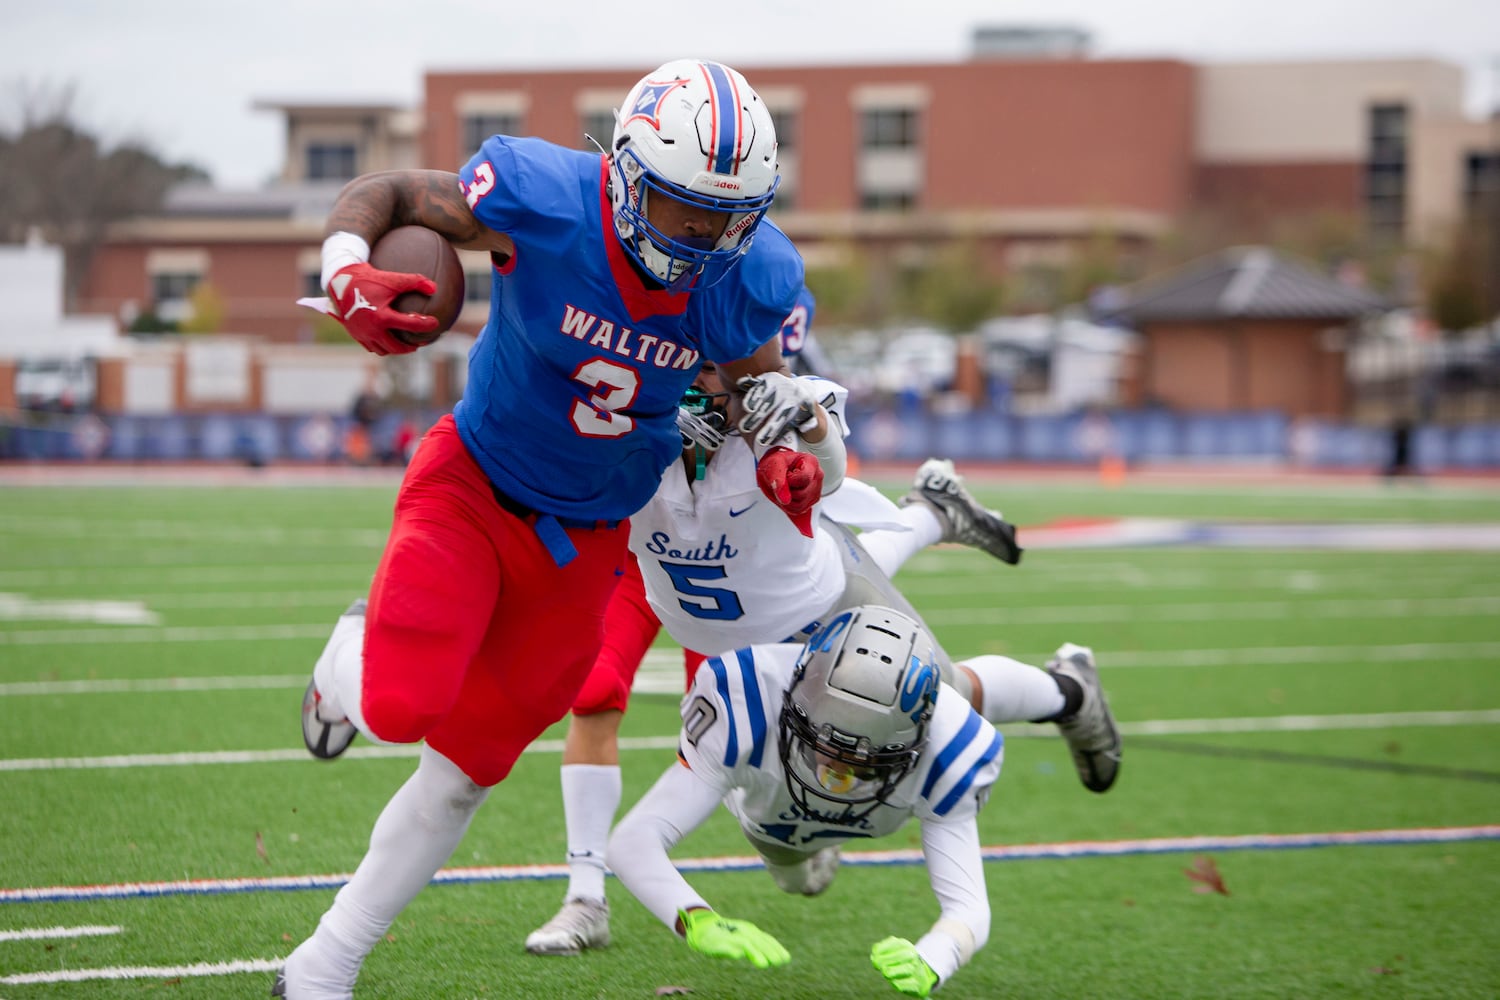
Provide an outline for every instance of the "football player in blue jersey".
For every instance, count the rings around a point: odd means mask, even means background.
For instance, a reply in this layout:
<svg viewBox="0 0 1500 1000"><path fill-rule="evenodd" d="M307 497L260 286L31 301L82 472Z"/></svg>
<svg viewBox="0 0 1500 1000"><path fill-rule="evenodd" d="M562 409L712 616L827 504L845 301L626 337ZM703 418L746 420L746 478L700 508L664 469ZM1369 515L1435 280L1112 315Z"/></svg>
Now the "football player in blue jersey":
<svg viewBox="0 0 1500 1000"><path fill-rule="evenodd" d="M682 703L678 759L615 828L609 840L606 860L621 882L647 909L700 953L770 968L790 961L789 951L771 934L747 921L719 914L678 872L668 854L722 804L734 815L777 886L785 892L815 895L829 888L838 867L841 844L891 835L915 817L921 825L922 849L940 914L924 934L891 934L872 944L871 963L901 993L925 998L985 945L991 928L977 819L1002 766L1003 737L957 691L940 682L935 643L919 622L895 609L865 604L832 617L803 647L787 644L755 646L708 659Z"/></svg>
<svg viewBox="0 0 1500 1000"><path fill-rule="evenodd" d="M458 247L491 252L494 268L489 321L471 352L464 398L422 439L396 500L392 531L368 594L341 618L314 670L303 704L303 738L315 756L336 758L358 732L379 743L424 742L417 770L377 818L365 858L310 937L289 956L272 992L296 1000L350 998L363 960L403 908L449 857L490 788L503 779L524 747L565 714L598 655L605 606L626 557L624 521L648 500L681 450L677 404L706 359L734 380L783 371L778 331L804 283L801 259L785 235L765 218L779 180L772 116L742 74L718 63L678 59L650 73L633 87L619 110L611 146L600 156L529 138L491 136L457 174L431 170L383 172L358 178L344 188L328 218L322 277L332 311L355 339L375 354L403 353L436 327L431 317L395 311L392 302L405 291L433 292L428 278L372 268L368 249L389 229L414 223L437 231ZM777 503L793 517L805 516L817 498L816 460L783 447L757 453Z"/></svg>

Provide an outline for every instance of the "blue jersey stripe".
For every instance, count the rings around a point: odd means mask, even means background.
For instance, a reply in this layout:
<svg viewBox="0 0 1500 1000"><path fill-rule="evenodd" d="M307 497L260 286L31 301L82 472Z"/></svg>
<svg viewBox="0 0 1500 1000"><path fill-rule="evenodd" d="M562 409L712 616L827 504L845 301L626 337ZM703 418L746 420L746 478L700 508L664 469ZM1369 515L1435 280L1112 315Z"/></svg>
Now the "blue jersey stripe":
<svg viewBox="0 0 1500 1000"><path fill-rule="evenodd" d="M951 791L933 808L937 815L945 815L968 792L980 770L992 762L999 753L1003 744L1003 738L997 730L988 748L955 785Z"/></svg>
<svg viewBox="0 0 1500 1000"><path fill-rule="evenodd" d="M707 67L716 105L718 128L717 142L713 154L713 171L719 173L737 173L737 147L740 113L733 86L724 67L716 63L708 62Z"/></svg>
<svg viewBox="0 0 1500 1000"><path fill-rule="evenodd" d="M953 738L938 754L927 776L921 793L923 798L928 798L935 786L943 776L946 770L970 743L982 724L982 720L978 713L970 709L967 719L959 731Z"/></svg>
<svg viewBox="0 0 1500 1000"><path fill-rule="evenodd" d="M733 768L738 756L738 737L726 667L722 659L718 657L712 657L704 663L714 674L718 693L726 710L727 737L723 764L727 768Z"/></svg>
<svg viewBox="0 0 1500 1000"><path fill-rule="evenodd" d="M761 766L767 731L765 707L761 695L761 689L757 679L753 655L749 649L739 649L735 654L739 663L745 694L745 700L751 728L751 751L749 763L757 769Z"/></svg>

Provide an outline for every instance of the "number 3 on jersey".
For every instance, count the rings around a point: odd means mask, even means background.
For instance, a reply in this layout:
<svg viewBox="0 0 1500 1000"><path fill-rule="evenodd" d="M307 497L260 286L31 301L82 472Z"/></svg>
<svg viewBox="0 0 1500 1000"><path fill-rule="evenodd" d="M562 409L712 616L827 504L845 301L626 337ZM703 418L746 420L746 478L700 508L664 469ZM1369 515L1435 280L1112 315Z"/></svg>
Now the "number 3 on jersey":
<svg viewBox="0 0 1500 1000"><path fill-rule="evenodd" d="M618 412L635 401L640 387L640 376L634 369L605 359L594 359L579 366L571 378L589 388L589 399L574 401L571 416L574 426L583 436L612 438L628 433L635 428L635 419Z"/></svg>

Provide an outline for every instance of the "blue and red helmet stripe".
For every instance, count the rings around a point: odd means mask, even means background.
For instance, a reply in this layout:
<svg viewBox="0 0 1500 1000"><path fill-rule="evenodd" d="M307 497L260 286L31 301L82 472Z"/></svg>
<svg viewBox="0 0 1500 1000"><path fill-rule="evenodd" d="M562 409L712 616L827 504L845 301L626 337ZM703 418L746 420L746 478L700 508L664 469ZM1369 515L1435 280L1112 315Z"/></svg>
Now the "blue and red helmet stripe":
<svg viewBox="0 0 1500 1000"><path fill-rule="evenodd" d="M723 174L738 174L745 138L741 134L740 100L736 85L724 66L713 62L705 62L703 66L708 77L713 131L710 150L709 170Z"/></svg>

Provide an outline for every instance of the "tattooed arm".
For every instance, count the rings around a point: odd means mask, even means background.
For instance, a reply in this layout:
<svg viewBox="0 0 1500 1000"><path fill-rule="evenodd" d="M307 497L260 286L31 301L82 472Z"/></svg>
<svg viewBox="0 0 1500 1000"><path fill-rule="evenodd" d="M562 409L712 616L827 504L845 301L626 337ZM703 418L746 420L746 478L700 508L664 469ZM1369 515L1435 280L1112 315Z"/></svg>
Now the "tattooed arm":
<svg viewBox="0 0 1500 1000"><path fill-rule="evenodd" d="M301 303L337 317L354 340L376 355L408 353L440 332L436 316L396 311L393 304L401 294L412 290L431 296L436 287L426 275L380 271L369 264L371 248L386 232L403 225L421 225L438 232L459 248L488 251L497 258L514 255L512 239L485 226L471 213L457 174L427 170L377 172L357 178L344 187L328 217L322 249L321 285L328 292L328 299L303 299Z"/></svg>
<svg viewBox="0 0 1500 1000"><path fill-rule="evenodd" d="M441 233L456 247L473 250L484 250L508 256L514 251L510 237L490 229L478 221L467 206L457 173L432 170L404 170L373 173L356 178L343 188L327 220L326 235L345 232L359 236L371 246L386 232L401 225L421 225Z"/></svg>

